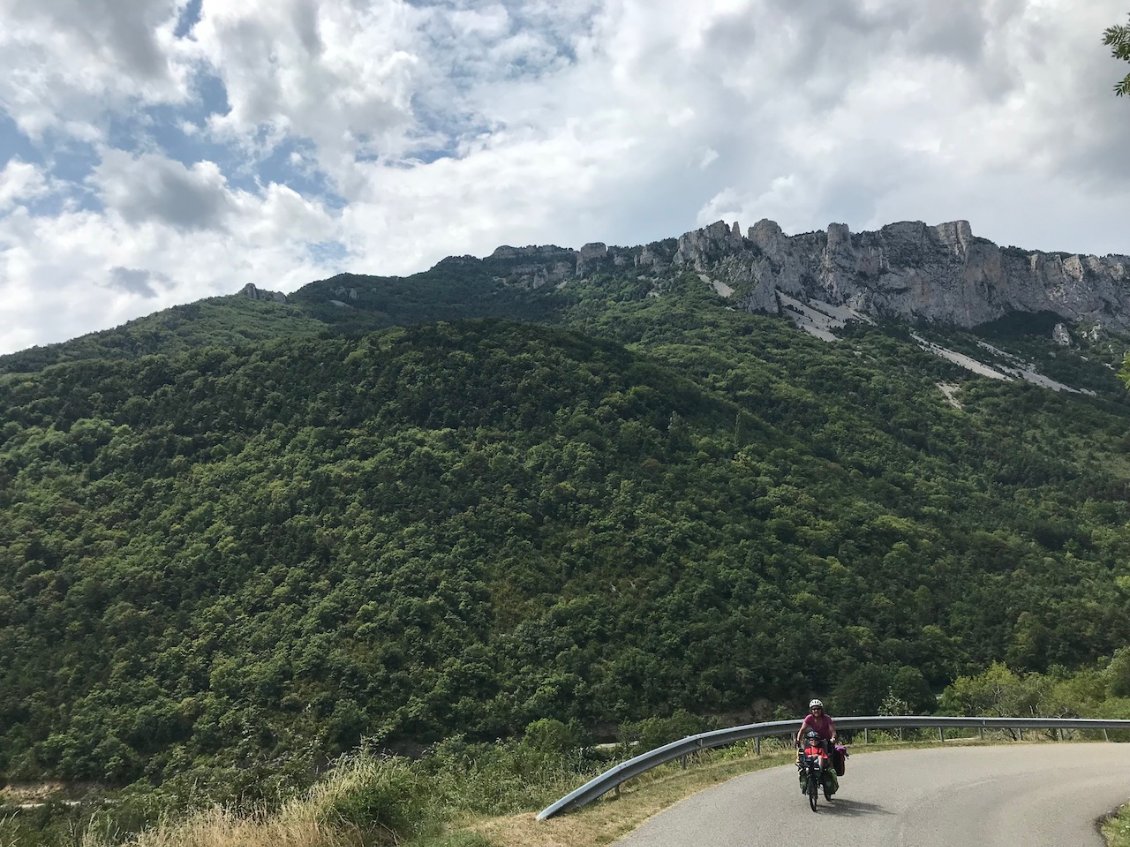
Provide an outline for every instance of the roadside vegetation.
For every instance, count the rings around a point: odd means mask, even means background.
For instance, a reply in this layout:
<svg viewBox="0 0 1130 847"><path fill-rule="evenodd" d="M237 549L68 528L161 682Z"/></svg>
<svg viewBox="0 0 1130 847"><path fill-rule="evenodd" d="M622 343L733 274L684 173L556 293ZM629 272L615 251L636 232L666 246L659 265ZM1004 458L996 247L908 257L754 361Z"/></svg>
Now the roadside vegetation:
<svg viewBox="0 0 1130 847"><path fill-rule="evenodd" d="M580 727L545 718L530 724L520 739L474 743L456 735L412 757L391 755L370 741L341 757L308 788L270 798L214 800L201 794L183 794L137 785L113 795L111 804L68 808L57 804L0 818L0 843L8 847L260 847L387 847L579 847L611 843L657 812L692 793L748 771L790 763L794 752L788 739L763 739L759 756L752 741L694 755L687 768L678 762L659 767L584 809L539 824L536 812L617 762L684 736L718 727L720 721L680 714L622 725L617 744L593 746ZM1123 690L1128 654L1125 650L1104 667L1065 676L1015 673L1000 664L948 686L940 702L941 714L1130 717L1130 697L1111 693ZM936 741L933 731L871 731L867 746L857 732L855 752ZM1102 739L1102 733L1046 733L1028 733L1027 740ZM946 743L982 743L977 732L949 730ZM879 712L906 713L905 705L890 691ZM1004 731L987 733L988 743L1007 741L1016 736ZM1129 733L1109 733L1112 741L1130 741ZM1107 823L1109 833L1118 833L1118 820Z"/></svg>
<svg viewBox="0 0 1130 847"><path fill-rule="evenodd" d="M1097 394L1083 397L973 377L920 351L900 326L859 326L833 345L803 335L782 320L731 311L697 277L677 276L656 297L632 275L588 278L551 295L514 294L492 278L464 279L455 261L435 270L439 296L407 280L364 289L359 279L319 284L354 307L215 301L68 346L26 352L0 361L0 746L0 777L15 784L57 781L113 800L103 807L46 805L0 822L0 845L114 843L161 821L166 829L199 812L225 826L270 821L362 762L406 817L351 837L348 816L313 816L332 838L434 838L467 821L527 813L605 764L598 744L657 746L646 721L684 721L664 741L719 722L727 725L797 715L813 692L827 696L839 714L937 710L984 713L979 674L1012 675L1025 693L997 714L1126 714L1112 681L1129 661L1130 406L1104 363L1057 351ZM569 742L532 740L530 726L566 727ZM951 384L960 409L948 404L937 383Z"/></svg>
<svg viewBox="0 0 1130 847"><path fill-rule="evenodd" d="M1104 823L1102 831L1109 847L1130 847L1130 804L1121 808L1118 814Z"/></svg>

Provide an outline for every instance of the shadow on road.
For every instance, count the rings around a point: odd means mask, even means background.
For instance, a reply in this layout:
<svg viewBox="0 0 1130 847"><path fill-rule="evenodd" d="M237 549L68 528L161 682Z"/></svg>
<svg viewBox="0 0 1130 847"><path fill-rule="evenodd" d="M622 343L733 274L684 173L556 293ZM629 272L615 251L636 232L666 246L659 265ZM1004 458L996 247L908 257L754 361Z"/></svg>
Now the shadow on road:
<svg viewBox="0 0 1130 847"><path fill-rule="evenodd" d="M829 814L846 817L866 815L888 815L893 814L881 806L876 804L836 798L832 801L819 804L819 814Z"/></svg>

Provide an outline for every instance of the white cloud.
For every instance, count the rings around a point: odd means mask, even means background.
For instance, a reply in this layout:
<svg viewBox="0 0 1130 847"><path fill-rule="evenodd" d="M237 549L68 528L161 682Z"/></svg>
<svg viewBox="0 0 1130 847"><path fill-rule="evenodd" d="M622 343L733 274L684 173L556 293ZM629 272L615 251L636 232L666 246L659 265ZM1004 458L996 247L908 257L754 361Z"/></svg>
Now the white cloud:
<svg viewBox="0 0 1130 847"><path fill-rule="evenodd" d="M0 173L0 212L5 211L18 203L25 202L42 196L48 192L48 182L41 169L32 164L23 162L18 159L11 159Z"/></svg>
<svg viewBox="0 0 1130 847"><path fill-rule="evenodd" d="M1109 225L1111 209L1130 214L1130 174L1116 165L1130 136L1130 112L1102 87L1102 52L1094 46L1096 35L1114 10L1096 3L1085 11L1057 4L1013 2L948 6L944 25L927 13L885 5L883 20L854 15L838 22L834 13L818 42L820 59L792 82L823 97L790 102L788 114L778 110L785 98L776 98L744 115L750 136L765 138L773 159L768 167L747 166L734 173L726 186L699 209L699 223L727 214L747 220L773 216L789 229L815 229L832 220L846 220L858 229L909 218L937 221L957 217L971 219L978 234L1040 248L1036 233L1056 232L1061 249L1130 252L1130 245ZM1058 197L1083 191L1094 201L1091 213L1079 216L1080 204L1059 202ZM823 11L824 3L812 2L798 6L801 17ZM894 45L882 49L874 40L880 34ZM953 33L977 33L971 45ZM859 38L839 40L854 27Z"/></svg>
<svg viewBox="0 0 1130 847"><path fill-rule="evenodd" d="M130 108L133 103L181 103L187 98L190 65L172 35L179 10L188 0L131 0L130 4L109 0L0 0L0 55L4 56L5 73L0 74L0 106L11 116L23 132L36 139L49 129L60 129L89 141L102 137L105 117L112 111Z"/></svg>
<svg viewBox="0 0 1130 847"><path fill-rule="evenodd" d="M342 269L376 273L412 273L451 253L485 254L501 243L641 243L715 220L774 218L788 231L812 230L840 220L857 230L901 219L970 219L977 234L1031 248L1130 253L1124 222L1130 218L1130 174L1125 167L1130 108L1109 93L1119 71L1099 42L1100 31L1126 14L1116 0L1098 0L1083 7L1060 0L959 0L943 6L908 0L645 0L570 0L330 3L311 0L204 1L201 16L186 40L172 35L186 0L138 0L125 15L112 0L0 0L0 45L13 71L0 81L0 105L32 136L47 129L96 141L98 161L80 190L93 191L103 208L32 214L27 203L58 190L50 164L12 159L0 179L0 297L19 314L0 347L58 339L157 308L254 283L283 291ZM107 121L155 103L167 103L200 155L162 149L155 135L136 154L114 149ZM222 82L231 111L210 117L176 115L175 107L195 96L191 81L201 69ZM309 244L340 241L349 252L345 263L319 264ZM204 144L232 142L234 162ZM283 142L290 143L265 172L258 169Z"/></svg>
<svg viewBox="0 0 1130 847"><path fill-rule="evenodd" d="M240 3L206 3L192 35L201 53L225 85L230 111L211 120L214 132L248 141L265 125L275 133L310 138L327 150L365 151L399 147L413 124L411 100L421 60L412 50L419 13L410 6L393 0L380 0L371 4L310 3L305 0L250 0Z"/></svg>
<svg viewBox="0 0 1130 847"><path fill-rule="evenodd" d="M90 179L111 214L119 215L126 221L133 224L156 222L187 230L223 228L233 208L233 199L223 174L214 162L202 161L188 167L157 154L143 154L136 156L117 150L104 150L102 159Z"/></svg>
<svg viewBox="0 0 1130 847"><path fill-rule="evenodd" d="M162 273L139 269L126 268L119 266L109 268L109 277L107 283L109 287L148 298L158 297L158 292L153 286L167 284L168 278Z"/></svg>
<svg viewBox="0 0 1130 847"><path fill-rule="evenodd" d="M699 168L703 170L709 167L712 163L718 159L719 155L717 151L708 147L703 153L699 163Z"/></svg>
<svg viewBox="0 0 1130 847"><path fill-rule="evenodd" d="M232 189L210 162L190 168L152 154L134 157L109 150L95 180L108 204L104 211L70 209L57 215L33 215L24 207L0 218L0 297L5 317L0 323L0 350L8 351L112 326L159 309L213 295L234 293L248 281L275 290L291 290L325 273L309 255L309 244L335 239L338 229L333 214L283 185L270 184L257 192ZM175 197L197 192L181 211L175 207Z"/></svg>

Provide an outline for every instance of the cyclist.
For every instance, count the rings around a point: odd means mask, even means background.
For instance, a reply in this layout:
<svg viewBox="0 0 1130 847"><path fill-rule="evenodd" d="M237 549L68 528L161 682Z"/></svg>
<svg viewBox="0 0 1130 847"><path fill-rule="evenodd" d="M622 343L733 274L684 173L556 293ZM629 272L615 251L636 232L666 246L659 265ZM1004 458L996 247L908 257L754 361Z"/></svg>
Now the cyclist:
<svg viewBox="0 0 1130 847"><path fill-rule="evenodd" d="M825 749L830 757L834 755L834 745L836 741L836 733L834 723L830 716L826 714L822 701L818 699L812 699L809 704L809 710L796 734L795 742L797 747L801 746L802 738L808 730L815 730L824 741Z"/></svg>

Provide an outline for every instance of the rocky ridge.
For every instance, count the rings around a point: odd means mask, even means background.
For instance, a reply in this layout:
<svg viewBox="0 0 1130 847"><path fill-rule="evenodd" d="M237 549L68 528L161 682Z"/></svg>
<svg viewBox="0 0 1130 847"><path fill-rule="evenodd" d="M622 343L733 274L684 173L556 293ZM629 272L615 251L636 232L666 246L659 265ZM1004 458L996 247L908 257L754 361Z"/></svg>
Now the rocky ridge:
<svg viewBox="0 0 1130 847"><path fill-rule="evenodd" d="M239 295L253 300L286 303L288 299L284 293L259 288L252 283L248 283L240 290Z"/></svg>
<svg viewBox="0 0 1130 847"><path fill-rule="evenodd" d="M626 249L593 242L577 250L553 246L501 247L483 261L497 277L510 283L533 287L566 285L569 280L600 272L632 269L659 282L673 272L693 271L727 296L736 307L781 315L787 301L826 303L868 316L930 322L969 328L1018 312L1052 312L1070 323L1083 323L1121 332L1130 331L1130 255L1110 255L1103 257L1003 248L986 239L974 236L967 220L931 226L921 222L892 223L876 231L852 233L845 224L831 223L827 230L787 236L774 221L762 220L743 234L739 225L720 221L676 238Z"/></svg>

